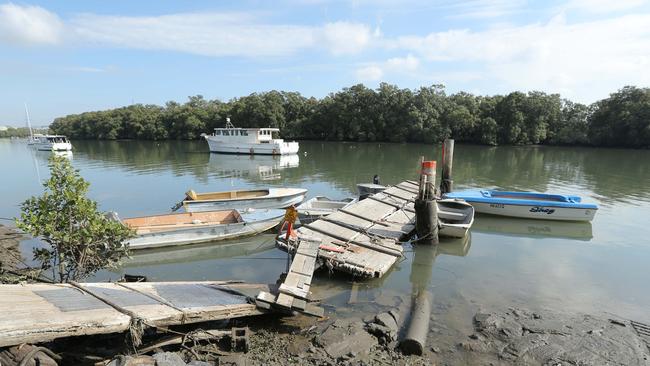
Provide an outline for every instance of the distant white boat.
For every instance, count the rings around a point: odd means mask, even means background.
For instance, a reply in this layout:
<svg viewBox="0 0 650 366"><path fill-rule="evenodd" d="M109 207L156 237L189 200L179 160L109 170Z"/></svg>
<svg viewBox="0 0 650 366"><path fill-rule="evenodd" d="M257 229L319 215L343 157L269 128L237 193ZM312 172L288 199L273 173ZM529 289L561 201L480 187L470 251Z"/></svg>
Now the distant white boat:
<svg viewBox="0 0 650 366"><path fill-rule="evenodd" d="M156 215L122 219L122 223L135 230L136 237L128 240L129 247L133 250L200 243L229 239L261 233L275 227L284 218L284 210L270 210L233 210ZM112 215L116 220L118 215Z"/></svg>
<svg viewBox="0 0 650 366"><path fill-rule="evenodd" d="M28 141L28 145L40 151L71 151L72 147L71 142L66 138L68 137L61 135L35 134L30 136Z"/></svg>
<svg viewBox="0 0 650 366"><path fill-rule="evenodd" d="M242 154L282 155L297 154L299 149L299 142L286 142L282 139L277 138L273 138L273 134L279 132L279 128L235 128L231 123L229 118L227 118L226 128L215 128L213 135L203 135L207 141L211 152L221 153Z"/></svg>
<svg viewBox="0 0 650 366"><path fill-rule="evenodd" d="M38 134L34 134L29 116L27 105L25 103L25 108L26 120L30 133L28 140L27 145L40 151L72 151L72 145L66 136L60 135Z"/></svg>
<svg viewBox="0 0 650 366"><path fill-rule="evenodd" d="M349 198L343 199L339 201L333 200L323 196L316 196L304 202L297 207L298 215L301 224L308 224L317 220L324 216L331 214L357 201L355 198Z"/></svg>
<svg viewBox="0 0 650 366"><path fill-rule="evenodd" d="M251 208L258 209L285 208L294 205L298 205L304 200L307 190L300 188L270 188L266 189L241 190L201 193L197 193L192 190L186 191L186 198L176 207L184 207L186 212L210 211L214 210L233 209L246 209Z"/></svg>
<svg viewBox="0 0 650 366"><path fill-rule="evenodd" d="M378 193L383 191L389 187L383 185L371 183L360 183L356 185L358 186L357 187L360 199L363 199L370 195Z"/></svg>
<svg viewBox="0 0 650 366"><path fill-rule="evenodd" d="M475 211L473 206L462 200L454 199L442 199L436 201L438 207L437 211L440 237L447 237L462 238L466 236L474 221Z"/></svg>

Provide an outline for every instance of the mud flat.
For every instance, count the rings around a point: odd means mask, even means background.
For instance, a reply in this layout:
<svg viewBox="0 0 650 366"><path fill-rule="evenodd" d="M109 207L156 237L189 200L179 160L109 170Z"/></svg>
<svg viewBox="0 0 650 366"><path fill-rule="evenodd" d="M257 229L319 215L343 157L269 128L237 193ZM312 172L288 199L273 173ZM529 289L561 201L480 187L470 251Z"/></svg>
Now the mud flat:
<svg viewBox="0 0 650 366"><path fill-rule="evenodd" d="M22 258L19 248L19 244L23 236L15 230L6 226L0 225L0 283L15 283L21 280L21 276L15 274L23 259Z"/></svg>

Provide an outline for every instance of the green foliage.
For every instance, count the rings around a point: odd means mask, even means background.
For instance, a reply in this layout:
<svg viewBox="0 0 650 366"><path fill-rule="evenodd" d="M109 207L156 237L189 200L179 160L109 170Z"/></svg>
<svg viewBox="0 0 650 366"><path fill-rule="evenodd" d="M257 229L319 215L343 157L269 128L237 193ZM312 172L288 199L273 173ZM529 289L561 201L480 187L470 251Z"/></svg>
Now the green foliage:
<svg viewBox="0 0 650 366"><path fill-rule="evenodd" d="M504 96L478 96L463 92L447 95L442 85L434 85L416 90L402 89L383 82L375 91L361 84L354 85L320 99L302 97L299 93L274 91L253 94L225 102L205 100L201 95L193 96L184 104L169 102L163 107L148 105L134 105L101 112L89 112L56 119L51 126L54 132L82 139L198 139L202 133L210 133L216 127L224 127L225 117L231 117L234 124L240 127L278 127L285 138L343 141L376 141L436 143L450 137L458 141L491 145L570 144L639 147L650 147L650 90L626 86L609 98L588 106L563 99L558 95L534 91L528 93L514 92Z"/></svg>
<svg viewBox="0 0 650 366"><path fill-rule="evenodd" d="M590 119L589 139L595 144L603 146L626 146L638 148L643 147L650 147L650 88L639 88L628 86L615 93L611 94L609 98L597 102Z"/></svg>
<svg viewBox="0 0 650 366"><path fill-rule="evenodd" d="M26 127L20 127L16 128L12 127L8 127L6 130L0 131L0 138L15 137L24 138L30 136L30 130ZM48 129L47 128L43 129L33 129L33 133L47 133Z"/></svg>
<svg viewBox="0 0 650 366"><path fill-rule="evenodd" d="M89 185L71 165L66 158L52 155L49 162L52 177L44 183L45 191L41 196L28 198L21 206L21 217L16 220L17 227L35 237L39 237L49 244L49 248L34 248L34 259L40 262L43 270L51 269L54 277L63 282L85 278L99 270L118 264L121 258L128 255L128 247L122 243L133 235L132 231L118 222L107 219L97 208L97 203L86 197Z"/></svg>

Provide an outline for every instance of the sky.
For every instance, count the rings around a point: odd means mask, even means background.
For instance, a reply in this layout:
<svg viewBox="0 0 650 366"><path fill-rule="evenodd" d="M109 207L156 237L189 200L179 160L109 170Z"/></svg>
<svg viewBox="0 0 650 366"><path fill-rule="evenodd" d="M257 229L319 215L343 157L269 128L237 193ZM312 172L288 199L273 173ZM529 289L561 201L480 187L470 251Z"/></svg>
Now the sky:
<svg viewBox="0 0 650 366"><path fill-rule="evenodd" d="M88 0L0 2L0 125L24 126L25 118L24 103L28 104L32 125L43 126L60 116L139 103L161 105L170 100L184 102L192 94L222 100L272 90L295 91L318 98L361 82L372 89L384 82L411 89L443 83L448 93L463 91L484 95L534 90L555 93L577 102L592 103L627 85L650 87L650 0L560 0L540 1L510 0L308 0L176 1Z"/></svg>

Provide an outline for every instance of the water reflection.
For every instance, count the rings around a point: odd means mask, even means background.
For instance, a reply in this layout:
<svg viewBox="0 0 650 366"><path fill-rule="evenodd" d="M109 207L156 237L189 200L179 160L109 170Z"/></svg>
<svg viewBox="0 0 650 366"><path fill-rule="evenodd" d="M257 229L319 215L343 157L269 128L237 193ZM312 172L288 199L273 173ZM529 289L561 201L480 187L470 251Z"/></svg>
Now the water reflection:
<svg viewBox="0 0 650 366"><path fill-rule="evenodd" d="M265 181L282 179L281 170L289 168L295 168L299 166L300 160L299 155L284 155L280 156L260 155L232 155L211 153L209 159L209 171L217 177L232 178L246 178L252 180L258 180Z"/></svg>
<svg viewBox="0 0 650 366"><path fill-rule="evenodd" d="M131 258L123 264L124 268L140 267L164 264L177 263L189 263L197 261L231 258L250 255L266 251L274 247L274 236L264 235L259 235L261 236L194 245L135 251L131 253Z"/></svg>
<svg viewBox="0 0 650 366"><path fill-rule="evenodd" d="M507 218L490 215L477 215L471 230L475 232L494 233L504 235L511 235L524 237L537 238L545 237L575 239L589 241L593 238L592 229L592 224L589 222L568 222L545 220Z"/></svg>

